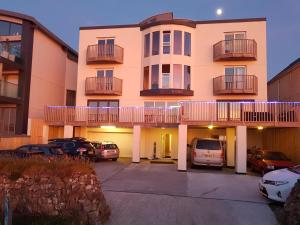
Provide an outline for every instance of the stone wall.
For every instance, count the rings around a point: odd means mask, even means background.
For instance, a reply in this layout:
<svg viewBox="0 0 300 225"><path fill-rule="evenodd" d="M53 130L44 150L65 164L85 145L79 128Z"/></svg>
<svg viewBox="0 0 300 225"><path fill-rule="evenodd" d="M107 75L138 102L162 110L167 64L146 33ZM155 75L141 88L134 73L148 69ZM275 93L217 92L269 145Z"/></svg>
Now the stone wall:
<svg viewBox="0 0 300 225"><path fill-rule="evenodd" d="M286 202L284 207L285 221L285 225L299 225L300 223L300 180L298 180L291 192Z"/></svg>
<svg viewBox="0 0 300 225"><path fill-rule="evenodd" d="M78 219L78 224L100 225L109 218L110 213L110 209L106 202L99 183L95 174L91 174L73 173L72 175L64 177L54 176L50 174L48 176L46 173L35 176L23 175L16 180L8 179L8 176L0 176L0 201L2 202L4 194L5 192L9 197L11 206L14 213L27 214L32 215L37 214L54 216L57 215L72 217Z"/></svg>

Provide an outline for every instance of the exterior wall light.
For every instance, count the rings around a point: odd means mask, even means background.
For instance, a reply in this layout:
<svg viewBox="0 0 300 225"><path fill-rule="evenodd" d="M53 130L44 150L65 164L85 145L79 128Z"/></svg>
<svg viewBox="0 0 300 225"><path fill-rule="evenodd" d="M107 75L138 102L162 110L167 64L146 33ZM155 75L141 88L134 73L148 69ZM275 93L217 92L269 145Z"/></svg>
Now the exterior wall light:
<svg viewBox="0 0 300 225"><path fill-rule="evenodd" d="M107 129L115 129L117 127L115 126L100 126L100 128Z"/></svg>
<svg viewBox="0 0 300 225"><path fill-rule="evenodd" d="M208 125L208 129L213 129L215 127L212 125Z"/></svg>
<svg viewBox="0 0 300 225"><path fill-rule="evenodd" d="M258 126L257 129L259 130L263 130L263 126Z"/></svg>

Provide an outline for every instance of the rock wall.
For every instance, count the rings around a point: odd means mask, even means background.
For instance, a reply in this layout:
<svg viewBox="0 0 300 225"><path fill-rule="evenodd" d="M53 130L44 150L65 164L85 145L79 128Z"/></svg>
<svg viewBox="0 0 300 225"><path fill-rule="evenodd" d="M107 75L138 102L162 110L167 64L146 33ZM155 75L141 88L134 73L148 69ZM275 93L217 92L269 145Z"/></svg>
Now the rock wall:
<svg viewBox="0 0 300 225"><path fill-rule="evenodd" d="M284 207L285 221L285 225L300 225L300 180L298 180L291 192L286 202Z"/></svg>
<svg viewBox="0 0 300 225"><path fill-rule="evenodd" d="M78 218L78 224L87 225L100 225L110 217L110 209L106 202L99 183L95 174L87 174L75 173L64 178L45 174L37 176L23 176L14 181L5 176L0 176L0 200L2 204L4 193L6 193L10 200L11 207L14 213L29 214L38 214L54 216L57 215Z"/></svg>

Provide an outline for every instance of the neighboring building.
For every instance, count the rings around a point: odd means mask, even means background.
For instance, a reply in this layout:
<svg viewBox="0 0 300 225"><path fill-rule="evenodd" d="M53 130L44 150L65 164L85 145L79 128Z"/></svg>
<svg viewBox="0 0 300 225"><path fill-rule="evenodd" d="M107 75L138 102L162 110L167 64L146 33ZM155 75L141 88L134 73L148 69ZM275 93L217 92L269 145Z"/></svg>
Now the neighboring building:
<svg viewBox="0 0 300 225"><path fill-rule="evenodd" d="M48 132L46 127L43 122L44 111L45 105L75 105L77 78L77 52L72 49L65 43L32 17L10 11L0 10L0 136L0 149L14 148L18 145L25 143L39 143L43 141L43 134Z"/></svg>
<svg viewBox="0 0 300 225"><path fill-rule="evenodd" d="M187 144L195 137L213 137L227 140L227 165L236 167L238 173L246 173L246 147L263 147L263 132L257 130L257 126L295 126L300 124L284 117L278 121L278 116L272 107L266 102L267 96L266 18L204 21L195 21L184 19L174 19L172 12L151 17L137 24L87 27L80 27L79 53L76 107L72 108L50 106L46 109L45 120L50 126L50 134L54 137L60 135L67 137L81 136L100 141L115 141L121 149L121 156L130 156L134 162L139 162L140 158L152 158L154 150L159 158L168 157L178 160L178 170L186 170Z"/></svg>
<svg viewBox="0 0 300 225"><path fill-rule="evenodd" d="M298 58L284 69L272 78L268 83L268 100L271 101L296 102L300 102L300 58ZM279 149L286 153L290 158L297 162L300 162L300 128L291 128L289 129L270 129L268 132L268 147L274 149ZM293 115L294 117L299 116L297 115Z"/></svg>
<svg viewBox="0 0 300 225"><path fill-rule="evenodd" d="M298 58L284 69L276 75L269 81L268 82L268 99L271 101L287 101L300 102L300 86L299 88L300 82L300 58Z"/></svg>

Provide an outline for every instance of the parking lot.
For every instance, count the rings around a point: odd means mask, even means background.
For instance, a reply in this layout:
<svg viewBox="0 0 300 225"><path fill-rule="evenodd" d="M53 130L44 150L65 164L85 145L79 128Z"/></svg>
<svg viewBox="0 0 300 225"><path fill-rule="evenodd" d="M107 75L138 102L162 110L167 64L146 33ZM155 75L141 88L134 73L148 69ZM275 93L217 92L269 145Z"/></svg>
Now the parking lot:
<svg viewBox="0 0 300 225"><path fill-rule="evenodd" d="M181 224L185 225L192 224L227 224L233 225L272 224L276 224L275 217L268 205L268 201L260 196L257 185L260 177L249 175L237 175L226 169L222 171L218 170L194 169L187 172L178 172L176 164L150 164L148 160L137 164L130 163L130 159L121 159L117 162L103 161L95 164L95 168L98 176L102 184L102 188L108 202L112 209L112 215L107 224L111 225L116 224L148 224Z"/></svg>

